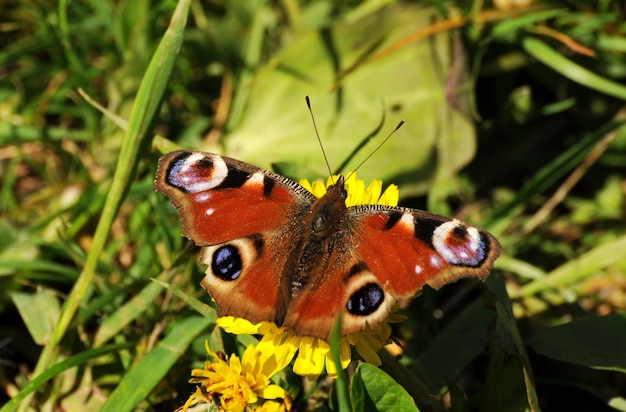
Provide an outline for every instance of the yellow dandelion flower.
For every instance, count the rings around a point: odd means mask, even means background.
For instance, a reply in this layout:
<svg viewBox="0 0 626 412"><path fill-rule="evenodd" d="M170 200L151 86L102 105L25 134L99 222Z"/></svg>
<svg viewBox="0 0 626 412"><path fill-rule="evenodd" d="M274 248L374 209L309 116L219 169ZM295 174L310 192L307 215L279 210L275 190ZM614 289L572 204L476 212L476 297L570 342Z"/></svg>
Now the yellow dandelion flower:
<svg viewBox="0 0 626 412"><path fill-rule="evenodd" d="M366 189L363 180L357 179L356 173L350 173L345 183L345 188L348 192L348 196L346 200L346 207L364 204L376 204L393 206L397 206L399 199L399 191L397 186L392 184L388 186L384 193L381 194L382 190L382 180L373 180ZM328 178L326 184L320 181L309 182L306 178L299 181L301 185L319 198L325 194L328 187L338 181L339 175L334 175Z"/></svg>
<svg viewBox="0 0 626 412"><path fill-rule="evenodd" d="M278 327L271 322L265 321L257 324L253 324L243 319L231 317L223 317L218 319L218 325L228 333L239 334L261 334L262 338L256 348L259 352L262 360L271 356L279 369L286 367L295 358L293 370L296 374L314 379L322 373L325 366L327 375L335 379L338 369L330 354L330 345L324 340L312 337L304 337L298 336L288 328ZM405 320L403 316L392 313L387 320L373 328L368 327L363 331L348 335L340 339L340 368L345 369L351 361L351 347L354 347L359 354L366 362L380 366L381 360L377 353L389 340L391 329L389 323L397 323Z"/></svg>
<svg viewBox="0 0 626 412"><path fill-rule="evenodd" d="M287 411L291 409L291 401L287 392L279 386L271 382L270 377L286 366L277 362L273 356L267 356L258 351L253 345L247 347L240 360L238 356L233 353L229 358L223 353L214 353L206 342L206 350L214 360L205 362L205 368L192 370L192 377L189 382L198 384L197 389L190 397L182 408L183 412L199 404L212 404L220 410L235 411L243 411L249 407L255 410L280 411ZM271 405L263 406L270 401Z"/></svg>
<svg viewBox="0 0 626 412"><path fill-rule="evenodd" d="M330 346L326 341L317 338L296 336L290 329L277 326L271 322L264 322L253 324L245 320L231 317L223 317L218 320L218 325L228 332L236 334L258 334L263 336L256 348L261 354L261 358L273 357L278 365L287 365L295 358L293 371L297 374L311 378L319 376L325 368L328 375L336 378L338 369L330 354ZM391 329L388 322L400 322L401 317L391 314L387 320L373 328L367 328L363 331L346 336L340 339L340 368L345 369L351 361L351 347L355 348L362 358L367 362L379 366L381 361L377 353L389 339ZM344 183L348 194L345 205L350 206L362 204L378 204L394 206L398 204L399 194L397 186L391 185L382 193L382 184L381 180L375 180L366 189L364 183L353 172ZM328 187L338 180L339 176L331 176L325 184L319 181L310 182L302 179L299 183L318 198L325 194Z"/></svg>

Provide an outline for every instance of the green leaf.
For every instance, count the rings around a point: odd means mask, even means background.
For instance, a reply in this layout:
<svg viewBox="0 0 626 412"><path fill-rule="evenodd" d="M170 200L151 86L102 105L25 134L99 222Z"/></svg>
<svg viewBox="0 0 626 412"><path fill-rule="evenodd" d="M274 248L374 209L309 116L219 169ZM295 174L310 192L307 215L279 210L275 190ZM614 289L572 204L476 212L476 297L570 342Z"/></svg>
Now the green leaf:
<svg viewBox="0 0 626 412"><path fill-rule="evenodd" d="M303 97L310 95L317 124L331 167L336 168L368 134L376 128L385 110L388 123L382 129L383 137L404 117L407 123L358 172L365 179L393 179L394 183L403 183L404 195L413 191L425 192L433 181L444 182L474 157L475 137L471 122L453 107L464 104L465 95L459 91L464 76L449 69L454 66L451 34L446 32L395 50L383 56L374 55L418 30L431 25L436 13L431 9L403 4L383 8L377 11L319 31L303 31L298 33L288 46L255 75L251 85L244 84L246 93L250 89L244 111L234 107L233 112L242 112L241 118L234 116L229 121L236 127L225 139L225 153L267 169L273 164L288 160L314 172L309 175L292 177L316 177L329 175ZM346 170L352 170L380 141L380 137L371 141L348 165ZM355 68L343 77L338 89L333 88L342 70ZM451 98L446 98L446 86L450 87ZM447 82L455 82L459 89L452 88Z"/></svg>
<svg viewBox="0 0 626 412"><path fill-rule="evenodd" d="M85 364L89 360L97 358L110 353L116 353L123 349L131 347L131 344L117 344L94 349L86 350L50 367L43 373L34 378L15 396L0 409L0 412L10 412L15 411L17 404L30 394L34 392L47 382L64 371L77 366Z"/></svg>
<svg viewBox="0 0 626 412"><path fill-rule="evenodd" d="M408 365L406 365L386 350L380 350L379 355L382 362L381 369L396 382L400 383L415 402L418 407L432 412L445 410L445 402L438 393L433 393L421 379L417 375L418 371L422 372L422 366L418 363L414 361Z"/></svg>
<svg viewBox="0 0 626 412"><path fill-rule="evenodd" d="M541 330L530 339L529 343L533 350L545 356L558 360L598 369L615 370L626 374L626 314L615 314L602 317L590 317L565 324Z"/></svg>
<svg viewBox="0 0 626 412"><path fill-rule="evenodd" d="M524 410L539 411L538 401L534 385L530 363L522 339L512 312L511 304L501 279L492 276L486 280L486 284L492 292L495 298L496 318L494 331L490 344L490 358L488 368L486 373L487 377L486 386L481 405L481 410L489 411L510 410Z"/></svg>
<svg viewBox="0 0 626 412"><path fill-rule="evenodd" d="M48 343L60 314L60 307L57 296L51 291L45 289L34 293L12 292L10 295L11 299L18 310L22 319L26 325L34 341L39 345L43 346Z"/></svg>
<svg viewBox="0 0 626 412"><path fill-rule="evenodd" d="M111 412L132 411L141 401L145 399L164 376L169 372L173 365L186 350L191 342L210 325L210 320L203 317L191 317L182 320L172 327L167 336L126 373L116 388L111 394L101 409L102 412Z"/></svg>
<svg viewBox="0 0 626 412"><path fill-rule="evenodd" d="M422 380L428 383L429 388L436 394L446 385L445 379L455 379L472 360L483 353L489 338L489 332L493 322L493 312L487 309L484 300L478 299L466 307L455 320L449 323L446 327L420 354L418 360L422 366L419 370L424 371L419 375ZM464 342L460 346L459 342Z"/></svg>
<svg viewBox="0 0 626 412"><path fill-rule="evenodd" d="M404 388L394 381L391 377L381 370L372 365L365 363L361 363L357 369L352 381L351 394L352 401L354 402L356 411L419 411L414 401Z"/></svg>
<svg viewBox="0 0 626 412"><path fill-rule="evenodd" d="M589 88L626 101L626 87L621 83L615 82L599 75L572 61L566 58L562 52L553 49L545 43L534 37L525 37L522 42L524 49L535 58L565 77L571 80Z"/></svg>

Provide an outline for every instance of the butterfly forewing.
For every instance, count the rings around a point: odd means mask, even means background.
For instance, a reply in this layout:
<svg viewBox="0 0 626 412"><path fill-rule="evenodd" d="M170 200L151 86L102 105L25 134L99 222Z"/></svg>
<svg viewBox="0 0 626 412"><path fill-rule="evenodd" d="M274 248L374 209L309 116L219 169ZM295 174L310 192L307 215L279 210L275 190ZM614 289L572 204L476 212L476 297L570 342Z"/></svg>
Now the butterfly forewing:
<svg viewBox="0 0 626 412"><path fill-rule="evenodd" d="M155 182L155 189L168 195L178 209L180 218L183 224L183 234L200 246L212 245L238 238L260 233L272 228L288 225L290 216L302 213L316 198L298 184L284 177L242 162L215 154L190 151L178 151L167 154L160 159Z"/></svg>
<svg viewBox="0 0 626 412"><path fill-rule="evenodd" d="M351 212L363 223L357 248L360 255L370 257L366 262L393 295L402 298L410 297L425 284L437 288L464 277L475 277L483 279L488 275L501 251L500 246L496 239L486 231L458 220L413 209L399 208L371 205L356 208ZM394 244L393 247L380 248L381 242Z"/></svg>

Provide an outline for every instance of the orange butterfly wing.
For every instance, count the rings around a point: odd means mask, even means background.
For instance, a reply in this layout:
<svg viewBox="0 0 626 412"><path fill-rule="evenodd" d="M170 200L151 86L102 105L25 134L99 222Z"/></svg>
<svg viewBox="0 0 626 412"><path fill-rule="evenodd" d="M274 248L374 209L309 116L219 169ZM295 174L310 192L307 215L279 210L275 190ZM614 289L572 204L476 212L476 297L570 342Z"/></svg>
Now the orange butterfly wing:
<svg viewBox="0 0 626 412"><path fill-rule="evenodd" d="M501 251L500 246L496 239L486 231L454 219L418 210L374 205L366 205L348 209L348 218L339 232L343 233L337 241L340 245L319 275L319 280L295 298L289 309L285 324L305 335L310 335L327 339L339 313L343 314L342 335L361 331L369 325L373 327L383 321L397 302L404 301L414 296L425 284L437 288L465 277L477 277L483 279L488 275Z"/></svg>
<svg viewBox="0 0 626 412"><path fill-rule="evenodd" d="M160 159L155 182L155 189L168 195L178 210L182 223L184 236L194 241L197 246L205 246L199 262L207 265L206 275L201 284L215 300L219 316L228 315L247 319L255 323L264 320L274 321L278 307L287 305L281 302L281 294L284 287L280 276L294 250L294 237L300 232L294 229L294 217L306 213L316 197L291 180L245 163L215 154L190 151L178 151L167 154ZM233 265L244 265L243 270L237 271Z"/></svg>

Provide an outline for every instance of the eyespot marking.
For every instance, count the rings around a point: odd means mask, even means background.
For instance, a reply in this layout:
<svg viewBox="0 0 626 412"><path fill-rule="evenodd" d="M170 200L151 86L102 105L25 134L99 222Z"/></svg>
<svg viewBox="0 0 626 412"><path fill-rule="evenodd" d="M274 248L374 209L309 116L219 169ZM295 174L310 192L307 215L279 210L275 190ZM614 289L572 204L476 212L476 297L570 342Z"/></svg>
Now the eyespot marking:
<svg viewBox="0 0 626 412"><path fill-rule="evenodd" d="M442 224L434 230L432 241L434 247L437 251L448 263L459 266L476 267L480 267L487 257L489 250L489 239L484 235L475 227L469 227L457 220L453 220Z"/></svg>
<svg viewBox="0 0 626 412"><path fill-rule="evenodd" d="M197 193L207 191L220 185L228 175L228 169L224 161L218 156L208 156L204 154L184 152L172 161L166 173L166 183L177 188L186 193Z"/></svg>
<svg viewBox="0 0 626 412"><path fill-rule="evenodd" d="M384 292L378 284L374 283L367 283L350 296L346 305L346 308L349 313L358 316L366 316L375 312L382 304L385 298Z"/></svg>
<svg viewBox="0 0 626 412"><path fill-rule="evenodd" d="M237 247L230 244L227 244L216 249L212 256L211 263L211 270L214 275L225 281L232 281L237 279L241 275L243 268L242 258Z"/></svg>

